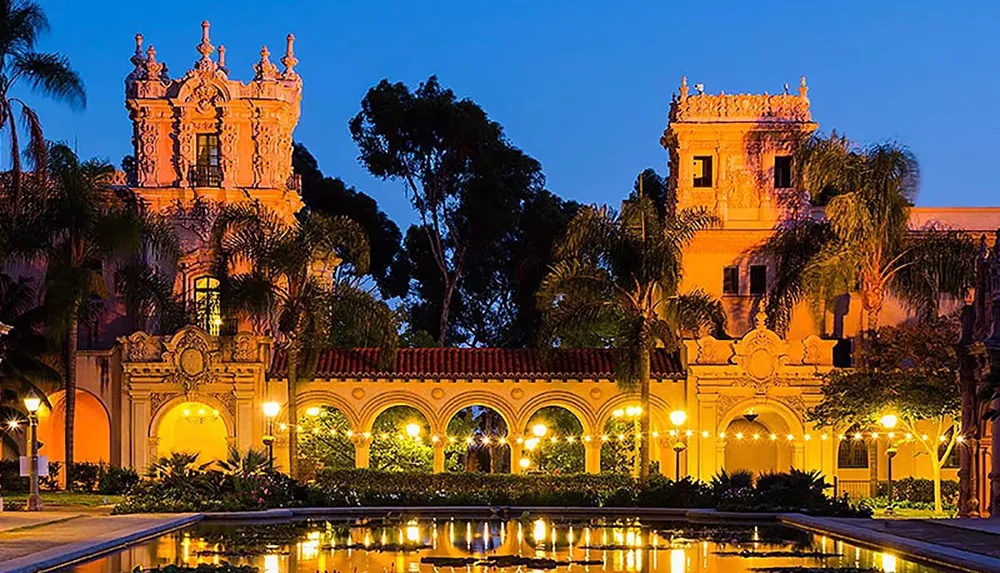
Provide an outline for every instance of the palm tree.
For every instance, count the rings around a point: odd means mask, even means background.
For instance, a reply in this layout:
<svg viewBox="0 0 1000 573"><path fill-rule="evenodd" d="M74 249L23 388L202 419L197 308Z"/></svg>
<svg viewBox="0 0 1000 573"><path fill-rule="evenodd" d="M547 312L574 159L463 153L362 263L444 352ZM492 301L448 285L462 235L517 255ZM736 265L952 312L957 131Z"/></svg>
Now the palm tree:
<svg viewBox="0 0 1000 573"><path fill-rule="evenodd" d="M180 253L179 241L174 227L166 216L149 212L143 204L135 200L138 229L139 247L117 263L113 278L116 291L121 295L131 331L142 330L146 331L155 330L160 333L169 333L184 323L184 306L174 292L173 277L162 270L176 263ZM151 328L154 317L159 328Z"/></svg>
<svg viewBox="0 0 1000 573"><path fill-rule="evenodd" d="M9 333L2 338L3 354L0 363L0 420L24 419L21 409L23 398L32 393L42 398L59 385L61 373L53 366L55 353L50 341L44 334L44 309L36 306L37 296L30 279L23 278L15 279L6 274L0 274L0 322L12 327ZM10 439L9 434L3 433L3 439L9 445L16 448L16 444Z"/></svg>
<svg viewBox="0 0 1000 573"><path fill-rule="evenodd" d="M108 298L108 287L103 274L103 263L121 255L133 255L148 244L142 237L143 226L141 210L134 197L115 191L109 186L114 170L110 164L96 159L81 162L71 149L63 145L55 145L50 148L47 192L39 198L45 204L39 225L47 235L42 249L46 267L44 294L45 305L49 312L50 331L61 341L66 413L65 442L65 464L69 485L71 481L74 452L73 440L75 419L76 359L81 317L94 302Z"/></svg>
<svg viewBox="0 0 1000 573"><path fill-rule="evenodd" d="M672 350L678 348L682 331L697 331L710 324L718 333L724 330L725 317L720 303L699 290L679 294L682 275L682 250L698 232L718 224L715 215L703 208L686 209L676 212L660 208L655 201L639 192L624 202L620 214L605 207L585 207L571 220L564 237L555 246L554 261L538 293L539 306L544 314L542 343L548 348L555 343L563 345L601 345L613 348L616 379L622 391L640 390L643 409L641 419L640 478L646 480L649 470L649 434L650 353L656 346Z"/></svg>
<svg viewBox="0 0 1000 573"><path fill-rule="evenodd" d="M910 211L918 190L919 170L915 157L905 148L892 142L859 148L835 133L828 138L812 136L802 143L795 158L797 180L814 204L825 205L825 217L818 219L805 209L789 209L792 214L757 251L775 259L778 279L769 290L768 313L776 329L786 328L794 304L803 299L811 302L817 315L833 298L854 292L860 293L862 312L859 351L863 365L865 340L877 329L887 296L891 294L908 304L921 318L936 317L941 295L963 296L973 283L976 246L970 238L959 232L937 226L914 230L910 228Z"/></svg>
<svg viewBox="0 0 1000 573"><path fill-rule="evenodd" d="M0 27L4 31L0 36L0 130L8 129L10 141L11 179L12 194L16 199L20 186L21 154L17 128L17 111L20 110L20 122L28 135L28 154L38 175L46 172L47 145L42 133L41 123L36 111L17 95L17 86L27 83L33 89L45 95L64 101L77 108L86 107L86 96L82 80L70 66L68 59L59 53L42 53L34 51L39 36L48 29L48 21L42 9L37 3L23 0L0 0Z"/></svg>
<svg viewBox="0 0 1000 573"><path fill-rule="evenodd" d="M316 349L327 346L342 333L340 326L367 327L367 340L377 342L388 334L391 328L376 323L388 314L374 310L381 303L359 291L354 285L338 285L333 278L335 268L349 268L352 275L363 276L368 268L368 243L362 227L347 217L331 217L315 212L302 213L292 222L286 222L256 202L226 205L217 217L213 231L213 244L224 312L250 319L257 331L281 336L287 355L289 451L290 459L289 473L294 477L298 472L297 413L297 384L315 363Z"/></svg>

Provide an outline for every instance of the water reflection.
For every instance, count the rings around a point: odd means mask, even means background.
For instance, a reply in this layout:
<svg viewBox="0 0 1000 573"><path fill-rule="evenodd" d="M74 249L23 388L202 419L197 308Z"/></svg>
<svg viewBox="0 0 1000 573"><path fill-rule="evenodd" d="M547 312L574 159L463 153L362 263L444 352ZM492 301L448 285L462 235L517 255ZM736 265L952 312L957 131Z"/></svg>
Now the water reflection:
<svg viewBox="0 0 1000 573"><path fill-rule="evenodd" d="M632 520L558 520L535 518L508 521L476 519L419 520L412 519L299 522L282 524L226 525L203 525L153 540L72 569L80 573L126 573L138 566L146 568L178 563L189 565L225 562L254 565L263 573L458 573L484 573L488 570L521 573L545 570L573 573L633 572L638 573L740 573L757 569L785 567L870 568L891 573L922 573L935 571L890 554L865 550L841 541L776 526L702 525L679 522L649 523Z"/></svg>

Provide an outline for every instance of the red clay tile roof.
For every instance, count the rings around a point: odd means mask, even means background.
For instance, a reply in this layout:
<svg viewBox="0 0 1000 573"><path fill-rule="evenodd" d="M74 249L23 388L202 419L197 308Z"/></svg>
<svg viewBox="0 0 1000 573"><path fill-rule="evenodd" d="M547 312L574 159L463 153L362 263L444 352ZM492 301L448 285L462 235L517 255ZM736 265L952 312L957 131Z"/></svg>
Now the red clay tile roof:
<svg viewBox="0 0 1000 573"><path fill-rule="evenodd" d="M337 378L590 378L612 379L613 375L611 351L602 349L568 349L555 351L546 362L536 349L467 348L408 348L398 350L392 367L384 370L378 367L378 349L360 349L329 349L320 354L315 377L320 379ZM684 377L679 354L658 350L651 355L651 376L657 380ZM269 374L273 378L283 378L286 374L286 353L280 349L275 352Z"/></svg>

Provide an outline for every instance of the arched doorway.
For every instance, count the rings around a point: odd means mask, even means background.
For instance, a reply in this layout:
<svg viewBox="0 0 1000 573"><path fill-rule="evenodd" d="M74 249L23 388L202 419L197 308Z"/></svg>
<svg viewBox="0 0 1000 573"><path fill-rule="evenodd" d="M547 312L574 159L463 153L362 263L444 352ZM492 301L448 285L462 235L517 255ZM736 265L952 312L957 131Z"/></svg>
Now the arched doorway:
<svg viewBox="0 0 1000 573"><path fill-rule="evenodd" d="M110 462L110 421L107 411L97 397L85 390L76 390L76 409L74 423L74 462ZM38 437L43 446L39 454L48 456L51 461L65 461L65 391L59 391L48 397L52 409L42 408L39 413Z"/></svg>
<svg viewBox="0 0 1000 573"><path fill-rule="evenodd" d="M157 439L157 458L168 456L175 452L198 453L198 463L206 463L211 461L227 459L229 451L229 432L225 421L217 409L206 403L194 401L186 401L172 406L160 417L154 434Z"/></svg>
<svg viewBox="0 0 1000 573"><path fill-rule="evenodd" d="M450 419L446 427L445 470L455 472L466 471L492 473L510 473L510 447L507 440L509 433L506 421L502 415L494 409L486 406L475 405L460 409Z"/></svg>
<svg viewBox="0 0 1000 573"><path fill-rule="evenodd" d="M583 441L583 425L574 413L562 406L546 406L535 412L529 419L524 430L525 440L538 437L537 452L524 452L532 455L530 459L537 469L544 472L561 474L582 473L585 468L585 453ZM545 428L543 435L539 437L535 434L540 432L540 426Z"/></svg>
<svg viewBox="0 0 1000 573"><path fill-rule="evenodd" d="M428 420L415 407L398 405L386 409L377 416L372 424L369 466L373 469L392 471L408 471L431 472L433 468L433 452L430 439L430 426Z"/></svg>
<svg viewBox="0 0 1000 573"><path fill-rule="evenodd" d="M762 414L755 419L737 418L730 423L725 431L725 451L723 468L728 472L749 471L756 476L766 473L778 471L787 471L792 466L793 454L793 447L788 438L788 426L775 414L766 415Z"/></svg>
<svg viewBox="0 0 1000 573"><path fill-rule="evenodd" d="M299 441L299 478L308 480L314 477L317 471L324 469L353 469L355 465L355 448L352 438L353 433L349 421L344 413L330 405L314 405L305 408L304 415L299 418L300 430L297 434Z"/></svg>

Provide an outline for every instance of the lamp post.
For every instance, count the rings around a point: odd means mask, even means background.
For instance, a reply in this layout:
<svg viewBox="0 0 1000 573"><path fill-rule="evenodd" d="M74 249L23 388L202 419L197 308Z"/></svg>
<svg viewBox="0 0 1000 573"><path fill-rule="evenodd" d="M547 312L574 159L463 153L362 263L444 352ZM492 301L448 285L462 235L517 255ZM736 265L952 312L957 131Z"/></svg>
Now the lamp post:
<svg viewBox="0 0 1000 573"><path fill-rule="evenodd" d="M263 443L268 449L268 453L269 469L273 470L274 466L274 458L273 447L275 439L273 430L274 420L280 413L280 403L273 401L269 401L262 404L263 412L267 421L267 432L263 439Z"/></svg>
<svg viewBox="0 0 1000 573"><path fill-rule="evenodd" d="M893 482L892 467L893 459L897 452L892 440L893 436L892 431L896 426L898 422L898 418L892 414L886 414L881 417L880 422L883 427L889 431L887 438L887 448L886 453L887 457L888 503L886 513L891 516L894 512L893 507Z"/></svg>
<svg viewBox="0 0 1000 573"><path fill-rule="evenodd" d="M674 410L669 415L670 421L675 427L674 432L676 440L673 445L673 449L675 453L675 480L680 480L680 459L681 453L685 450L687 446L682 428L686 421L686 412L682 410Z"/></svg>
<svg viewBox="0 0 1000 573"><path fill-rule="evenodd" d="M29 467L30 491L27 507L28 511L41 511L42 505L39 489L39 480L37 428L38 422L37 412L41 404L41 399L31 392L24 399L24 404L28 413L29 425L28 435L27 439L30 451Z"/></svg>

